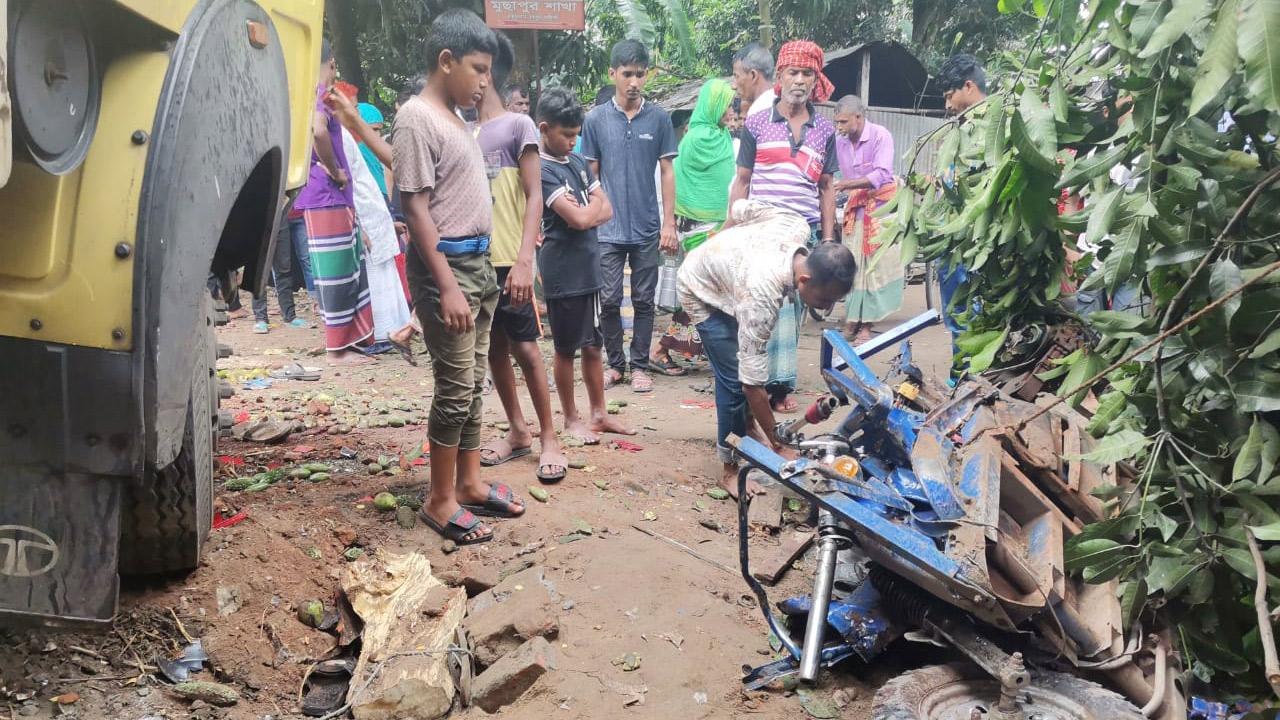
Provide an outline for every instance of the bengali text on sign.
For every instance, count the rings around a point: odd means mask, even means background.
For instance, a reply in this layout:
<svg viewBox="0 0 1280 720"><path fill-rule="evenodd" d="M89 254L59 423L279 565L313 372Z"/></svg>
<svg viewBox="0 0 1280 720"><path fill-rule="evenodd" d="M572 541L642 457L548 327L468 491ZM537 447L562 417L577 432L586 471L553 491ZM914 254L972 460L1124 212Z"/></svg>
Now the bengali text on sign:
<svg viewBox="0 0 1280 720"><path fill-rule="evenodd" d="M504 29L584 30L585 26L585 8L586 0L485 0L486 22L490 27Z"/></svg>

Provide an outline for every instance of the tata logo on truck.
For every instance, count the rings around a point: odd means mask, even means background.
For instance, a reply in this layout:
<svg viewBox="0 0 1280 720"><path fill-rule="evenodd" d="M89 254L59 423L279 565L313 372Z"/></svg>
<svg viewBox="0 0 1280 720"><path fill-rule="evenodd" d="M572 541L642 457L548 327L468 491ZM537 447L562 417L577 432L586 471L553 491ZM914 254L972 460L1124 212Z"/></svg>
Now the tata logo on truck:
<svg viewBox="0 0 1280 720"><path fill-rule="evenodd" d="M0 530L0 576L25 578L40 576L50 571L59 561L60 551L56 543L46 534L33 528L17 525L1 525Z"/></svg>

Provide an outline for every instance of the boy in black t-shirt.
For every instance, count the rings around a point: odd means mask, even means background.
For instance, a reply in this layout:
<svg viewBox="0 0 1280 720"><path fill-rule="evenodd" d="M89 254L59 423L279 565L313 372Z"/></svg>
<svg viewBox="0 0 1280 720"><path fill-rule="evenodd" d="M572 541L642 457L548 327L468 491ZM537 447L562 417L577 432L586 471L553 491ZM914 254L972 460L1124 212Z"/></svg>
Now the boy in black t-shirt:
<svg viewBox="0 0 1280 720"><path fill-rule="evenodd" d="M612 209L599 181L594 176L586 160L572 151L585 115L576 98L564 88L550 88L542 94L537 107L541 144L543 200L545 204L542 226L544 238L538 258L555 351L554 375L565 421L565 432L589 444L599 443L598 433L636 434L607 413L604 397L602 349L603 339L599 326L601 278L599 245L595 228L612 218ZM580 349L582 358L582 374L589 398L590 416L586 423L578 416L574 396L574 356Z"/></svg>

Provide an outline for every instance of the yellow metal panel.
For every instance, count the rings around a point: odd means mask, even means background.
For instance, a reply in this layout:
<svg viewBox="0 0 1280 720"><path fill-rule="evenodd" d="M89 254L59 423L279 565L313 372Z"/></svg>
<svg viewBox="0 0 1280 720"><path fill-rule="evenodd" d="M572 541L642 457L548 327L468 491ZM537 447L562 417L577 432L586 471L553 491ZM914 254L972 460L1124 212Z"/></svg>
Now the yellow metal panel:
<svg viewBox="0 0 1280 720"><path fill-rule="evenodd" d="M127 8L136 14L176 34L180 32L191 9L195 4L195 0L114 0L117 4Z"/></svg>
<svg viewBox="0 0 1280 720"><path fill-rule="evenodd" d="M170 56L162 51L121 56L108 67L104 79L100 120L87 158L79 169L63 177L52 177L25 163L16 164L9 184L0 191L0 217L7 218L0 231L0 335L119 350L133 348L132 296L139 200L148 146L131 142L134 131L150 132ZM121 260L114 251L119 243L127 243L130 253Z"/></svg>
<svg viewBox="0 0 1280 720"><path fill-rule="evenodd" d="M259 4L269 12L280 38L289 81L291 137L287 182L288 189L298 188L305 184L309 172L312 141L311 122L319 73L319 61L324 9L322 0L259 0Z"/></svg>

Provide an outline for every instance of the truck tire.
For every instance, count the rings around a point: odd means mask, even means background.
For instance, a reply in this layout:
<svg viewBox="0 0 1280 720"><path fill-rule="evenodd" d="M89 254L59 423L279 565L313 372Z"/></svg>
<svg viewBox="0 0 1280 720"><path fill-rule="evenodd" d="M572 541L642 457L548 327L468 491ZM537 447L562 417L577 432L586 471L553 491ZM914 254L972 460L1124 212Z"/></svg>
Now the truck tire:
<svg viewBox="0 0 1280 720"><path fill-rule="evenodd" d="M1000 693L999 683L971 663L955 663L946 665L930 666L910 671L888 682L878 690L873 700L872 720L935 720L968 719L976 708L984 718L993 712ZM1030 686L1018 694L1023 698L1029 697L1031 701L1024 709L1029 718L1033 712L1065 720L1143 720L1140 710L1123 697L1096 684L1068 674L1052 672L1035 672Z"/></svg>
<svg viewBox="0 0 1280 720"><path fill-rule="evenodd" d="M195 354L183 442L178 455L168 467L149 470L141 481L131 483L122 508L120 572L127 575L150 575L192 571L198 566L203 546L212 522L213 486L213 453L217 444L219 391L215 373L217 352L214 331L216 312L212 298L206 295L206 309L201 351Z"/></svg>

